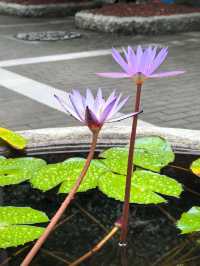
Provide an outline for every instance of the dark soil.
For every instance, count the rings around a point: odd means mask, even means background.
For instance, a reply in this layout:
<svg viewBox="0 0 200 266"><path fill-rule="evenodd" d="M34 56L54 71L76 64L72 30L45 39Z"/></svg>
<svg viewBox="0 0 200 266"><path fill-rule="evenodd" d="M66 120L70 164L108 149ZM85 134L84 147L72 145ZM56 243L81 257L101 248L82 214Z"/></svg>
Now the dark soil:
<svg viewBox="0 0 200 266"><path fill-rule="evenodd" d="M120 3L116 4L106 5L98 9L94 9L89 12L91 12L95 14L100 14L108 16L117 16L121 17L132 16L141 16L145 17L152 16L160 16L164 15L169 16L167 15L182 14L189 13L200 12L200 8L188 7L188 6L172 4L138 4L138 5L133 3L127 4Z"/></svg>
<svg viewBox="0 0 200 266"><path fill-rule="evenodd" d="M14 3L26 5L34 5L47 4L51 4L68 3L78 3L80 4L84 2L92 2L88 0L0 0L0 2Z"/></svg>

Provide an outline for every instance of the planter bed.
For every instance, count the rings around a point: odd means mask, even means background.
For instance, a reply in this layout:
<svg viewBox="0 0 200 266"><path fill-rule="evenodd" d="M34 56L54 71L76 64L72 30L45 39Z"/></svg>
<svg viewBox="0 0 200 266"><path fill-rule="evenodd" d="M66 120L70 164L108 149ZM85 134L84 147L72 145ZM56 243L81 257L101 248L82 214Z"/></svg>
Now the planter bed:
<svg viewBox="0 0 200 266"><path fill-rule="evenodd" d="M101 8L88 11L82 11L77 13L75 17L75 21L77 26L81 28L85 28L93 30L97 30L107 32L119 32L123 33L144 34L160 34L181 32L188 31L195 31L200 30L200 8L195 8L183 6L174 5L156 4L151 5L147 4L146 5L124 4L115 4L111 5L105 6Z"/></svg>
<svg viewBox="0 0 200 266"><path fill-rule="evenodd" d="M5 14L21 16L32 17L53 16L61 16L72 15L76 12L83 9L87 9L96 7L100 4L90 1L69 1L61 0L57 1L53 0L48 1L46 0L35 0L25 1L21 0L17 1L18 0L14 1L10 0L12 1L0 1L0 12L1 14Z"/></svg>

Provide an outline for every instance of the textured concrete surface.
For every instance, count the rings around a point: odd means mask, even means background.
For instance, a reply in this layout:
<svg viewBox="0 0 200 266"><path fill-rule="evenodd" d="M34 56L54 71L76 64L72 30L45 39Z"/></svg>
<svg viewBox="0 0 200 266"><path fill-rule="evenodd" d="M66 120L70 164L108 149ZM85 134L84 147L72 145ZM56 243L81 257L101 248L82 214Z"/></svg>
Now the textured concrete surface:
<svg viewBox="0 0 200 266"><path fill-rule="evenodd" d="M178 127L194 129L200 129L200 107L199 103L200 95L200 77L199 73L200 65L200 32L192 32L173 35L159 36L139 36L129 35L123 36L116 34L111 34L92 32L85 30L76 30L74 23L73 18L51 19L47 18L39 19L16 18L14 17L0 16L0 61L5 60L51 55L111 48L112 46L117 47L132 45L153 43L165 46L169 46L169 55L167 61L163 64L162 69L169 70L184 69L187 71L185 75L173 78L147 81L143 89L142 100L142 105L144 112L141 117L144 121L158 125L168 127ZM104 89L106 95L114 88L118 91L130 96L128 104L124 109L124 113L132 110L132 104L135 93L134 87L130 80L119 80L100 78L93 73L101 71L114 71L119 69L112 59L110 55L72 60L7 67L6 69L13 72L32 79L55 87L62 90L69 90L72 88L80 88L83 92L86 87L96 90L99 86ZM18 130L47 127L79 125L80 124L64 114L7 89L1 86L0 103L1 103L0 114L1 125L9 128ZM42 31L44 30L62 30L77 31L83 34L82 38L68 41L48 42L27 42L14 39L15 33L31 31Z"/></svg>

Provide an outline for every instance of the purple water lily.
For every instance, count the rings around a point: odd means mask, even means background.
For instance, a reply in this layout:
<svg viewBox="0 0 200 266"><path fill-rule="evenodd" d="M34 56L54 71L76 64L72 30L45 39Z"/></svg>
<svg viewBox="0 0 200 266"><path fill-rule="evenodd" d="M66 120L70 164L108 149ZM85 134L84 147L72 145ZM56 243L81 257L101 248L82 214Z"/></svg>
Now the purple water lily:
<svg viewBox="0 0 200 266"><path fill-rule="evenodd" d="M82 96L78 90L74 90L70 93L66 93L66 98L61 98L56 95L55 96L65 111L66 112L71 114L72 116L86 125L92 130L100 129L105 122L112 122L119 121L138 114L138 112L124 115L118 117L114 117L124 105L128 101L128 97L121 100L122 95L115 95L115 91L111 93L107 100L104 100L101 89L99 89L95 98L92 93L88 88L86 91L86 96Z"/></svg>
<svg viewBox="0 0 200 266"><path fill-rule="evenodd" d="M179 75L184 73L184 71L174 71L166 72L154 73L163 62L166 58L168 53L168 48L162 48L158 53L158 47L153 47L149 46L149 47L143 50L141 46L138 46L136 52L129 46L127 50L123 49L124 55L124 59L116 49L112 48L112 55L115 61L120 65L124 72L99 73L96 74L103 77L116 78L133 78L136 83L143 83L145 79L150 78L159 78Z"/></svg>

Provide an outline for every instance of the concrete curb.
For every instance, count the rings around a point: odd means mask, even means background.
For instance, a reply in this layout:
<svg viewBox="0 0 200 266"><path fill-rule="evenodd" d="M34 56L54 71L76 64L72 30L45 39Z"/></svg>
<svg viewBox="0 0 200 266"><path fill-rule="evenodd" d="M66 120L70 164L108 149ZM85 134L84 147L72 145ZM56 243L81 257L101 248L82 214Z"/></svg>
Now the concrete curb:
<svg viewBox="0 0 200 266"><path fill-rule="evenodd" d="M72 15L76 12L83 9L95 8L95 7L99 6L99 3L92 2L78 3L66 3L54 4L34 5L27 5L11 3L4 2L0 2L0 14L5 14L21 16L30 17L31 17L54 16L59 15L59 16Z"/></svg>
<svg viewBox="0 0 200 266"><path fill-rule="evenodd" d="M68 153L76 151L87 151L91 140L91 133L88 128L83 126L81 127L53 128L45 129L41 129L21 131L19 133L26 137L28 141L28 145L26 151L28 155L42 154L63 153ZM196 130L181 129L173 128L164 128L155 126L144 122L139 120L137 131L137 136L159 136L164 138L168 140L172 145L175 151L179 153L189 153L200 154L200 131ZM123 146L128 144L128 139L130 134L131 128L131 124L127 122L123 124L117 123L110 126L104 126L99 139L98 143L97 150L102 150L109 147L116 146Z"/></svg>
<svg viewBox="0 0 200 266"><path fill-rule="evenodd" d="M108 16L93 14L88 11L82 11L78 12L75 16L75 22L78 27L86 29L95 30L112 33L115 32L125 33L146 34L161 34L181 32L192 31L200 31L200 13L195 13L175 15L165 16L143 17L124 17Z"/></svg>

